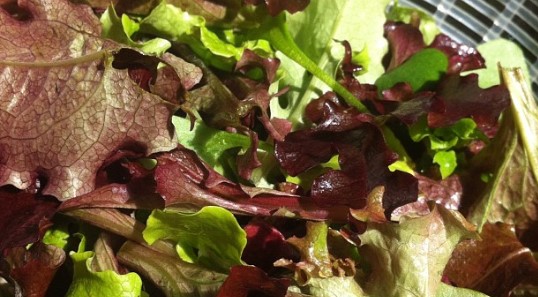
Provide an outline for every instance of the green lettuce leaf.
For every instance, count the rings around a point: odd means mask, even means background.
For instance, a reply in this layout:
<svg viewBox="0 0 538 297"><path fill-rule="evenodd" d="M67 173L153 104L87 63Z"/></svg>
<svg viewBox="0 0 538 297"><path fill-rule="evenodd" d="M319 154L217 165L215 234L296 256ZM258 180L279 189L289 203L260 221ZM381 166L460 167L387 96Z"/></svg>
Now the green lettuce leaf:
<svg viewBox="0 0 538 297"><path fill-rule="evenodd" d="M74 263L74 273L73 280L66 295L67 297L100 296L131 296L135 297L143 295L141 290L142 286L142 279L135 273L130 273L122 275L110 270L100 272L96 272L91 269L91 263L95 253L91 251L72 253L71 258Z"/></svg>
<svg viewBox="0 0 538 297"><path fill-rule="evenodd" d="M56 224L48 229L45 233L42 239L42 242L49 245L53 245L61 249L66 249L70 235L68 231L68 226L65 224Z"/></svg>
<svg viewBox="0 0 538 297"><path fill-rule="evenodd" d="M210 127L200 121L195 121L193 129L191 129L191 121L185 118L174 116L172 120L178 136L179 143L189 149L196 151L201 158L213 167L217 172L222 173L224 169L223 168L222 158L228 150L235 148L246 150L251 146L251 141L249 136L241 134L228 132ZM268 153L272 153L273 147L265 142L259 141L259 149Z"/></svg>
<svg viewBox="0 0 538 297"><path fill-rule="evenodd" d="M185 262L173 255L168 255L132 241L127 241L120 249L117 254L119 261L123 264L138 272L153 283L157 285L166 296L173 297L190 297L194 296L205 297L212 297L216 295L220 287L228 275L215 272L197 265Z"/></svg>
<svg viewBox="0 0 538 297"><path fill-rule="evenodd" d="M400 82L408 82L415 93L428 86L428 84L435 83L446 73L448 66L448 59L444 53L436 49L428 48L416 53L401 65L382 75L377 79L375 83L379 90L382 91L390 88Z"/></svg>
<svg viewBox="0 0 538 297"><path fill-rule="evenodd" d="M227 272L231 266L242 265L241 255L246 243L246 233L239 225L233 215L227 210L221 207L210 206L202 208L198 213L183 213L170 210L154 210L147 221L147 226L143 232L144 239L150 244L160 239L167 239L175 242L177 251L181 259L218 271Z"/></svg>
<svg viewBox="0 0 538 297"><path fill-rule="evenodd" d="M439 165L439 169L443 179L449 176L454 172L458 165L458 160L456 150L467 146L471 141L476 140L488 141L487 137L482 133L473 119L468 118L464 118L449 126L437 128L429 128L425 116L409 127L409 134L412 140L416 142L422 141L426 141L432 158L432 162Z"/></svg>
<svg viewBox="0 0 538 297"><path fill-rule="evenodd" d="M382 296L386 297L395 296L435 296L441 284L441 276L453 250L460 240L473 237L477 235L472 230L472 226L457 212L445 209L441 206L435 204L428 215L415 218L404 218L397 224L385 223L381 224L370 222L367 231L359 237L363 244L360 251L362 256L369 262L372 269L364 290L371 296Z"/></svg>
<svg viewBox="0 0 538 297"><path fill-rule="evenodd" d="M154 8L149 15L142 19L139 24L139 32L160 37L173 42L181 42L186 44L205 62L222 70L231 71L235 63L241 58L243 51L247 48L259 53L267 55L271 53L271 49L265 41L255 40L248 41L234 35L234 32L229 30L220 30L207 27L205 18L199 15L190 13L175 5L162 1L159 5Z"/></svg>
<svg viewBox="0 0 538 297"><path fill-rule="evenodd" d="M489 174L493 176L486 185L475 179L467 181L474 184L475 191L470 193L476 202L468 217L481 228L487 222L502 222L515 225L520 229L527 229L531 223L538 220L538 161L538 107L522 70L518 68L502 68L503 79L510 92L512 101L511 108L504 113L500 129L497 135L490 145L479 154L472 162L474 171L471 176L478 176L482 173Z"/></svg>
<svg viewBox="0 0 538 297"><path fill-rule="evenodd" d="M170 41L162 38L155 38L141 42L135 42L132 38L133 34L139 31L140 24L130 18L124 13L120 19L117 14L113 6L109 6L105 12L101 16L100 20L102 27L102 36L130 46L138 48L146 53L160 56L171 47Z"/></svg>
<svg viewBox="0 0 538 297"><path fill-rule="evenodd" d="M286 24L289 30L290 37L316 67L333 76L336 72L338 64L343 56L343 46L336 41L345 40L349 41L353 50L358 51L367 51L369 58L368 71L358 78L363 83L373 83L377 77L383 73L382 59L388 48L387 43L383 36L383 25L386 19L384 13L389 0L374 1L337 0L328 5L323 0L312 0L308 7L303 12L286 16ZM272 100L271 105L271 112L274 117L286 118L292 121L296 127L301 125L304 108L311 99L330 89L326 84L292 59L284 54L277 52L277 56L281 61L281 67L285 74L279 82L281 86L291 86L290 91L279 100ZM369 26L363 26L366 22Z"/></svg>
<svg viewBox="0 0 538 297"><path fill-rule="evenodd" d="M479 87L485 88L500 84L501 80L499 73L499 63L503 68L519 67L529 83L530 85L530 77L526 59L520 46L512 41L500 38L486 42L477 46L477 49L486 61L486 68L472 71L473 73L477 73L479 76Z"/></svg>

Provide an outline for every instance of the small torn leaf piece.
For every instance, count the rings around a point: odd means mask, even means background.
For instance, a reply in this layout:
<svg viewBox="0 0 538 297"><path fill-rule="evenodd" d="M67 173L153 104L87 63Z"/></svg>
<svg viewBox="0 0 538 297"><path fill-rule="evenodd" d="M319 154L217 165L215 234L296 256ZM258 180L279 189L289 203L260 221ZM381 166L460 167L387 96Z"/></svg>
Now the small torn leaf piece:
<svg viewBox="0 0 538 297"><path fill-rule="evenodd" d="M307 232L306 236L301 238L295 237L288 239L289 242L298 249L301 254L301 262L295 264L295 279L300 284L305 284L309 282L310 278L327 278L333 276L332 265L327 244L328 228L327 224L323 222L306 222ZM301 277L307 277L304 279Z"/></svg>
<svg viewBox="0 0 538 297"><path fill-rule="evenodd" d="M15 247L21 247L39 240L46 230L51 224L50 220L56 211L59 204L53 197L44 197L38 194L34 194L20 191L6 187L0 187L0 206L0 228L1 232L0 241L0 252L6 248Z"/></svg>
<svg viewBox="0 0 538 297"><path fill-rule="evenodd" d="M10 184L23 190L34 185L37 174L48 179L41 192L63 200L87 193L94 189L96 173L106 159L121 148L132 149L133 145L144 154L149 154L172 149L177 146L169 120L177 106L153 94L147 92L131 79L127 69L116 69L112 66L113 52L121 47L109 40L100 39L100 22L88 6L75 5L67 1L56 1L53 6L47 1L32 0L19 3L31 16L27 21L21 22L0 9L0 48L5 49L0 52L0 89L5 90L0 95L0 155L0 185Z"/></svg>
<svg viewBox="0 0 538 297"><path fill-rule="evenodd" d="M429 88L438 81L446 73L448 65L448 60L445 54L437 49L429 48L418 51L411 56L404 62L404 63L380 76L375 83L375 84L381 92L388 89L399 83L404 82L409 83L412 89L416 92ZM420 68L420 72L416 70Z"/></svg>
<svg viewBox="0 0 538 297"><path fill-rule="evenodd" d="M416 202L410 203L400 207L394 210L391 215L391 220L398 220L402 216L418 216L427 215L429 212L428 201L433 201L447 209L456 210L460 209L460 206L463 192L463 188L460 179L459 175L454 175L442 180L434 180L416 173L416 176L419 182L419 196Z"/></svg>
<svg viewBox="0 0 538 297"><path fill-rule="evenodd" d="M238 224L234 216L228 211L220 207L208 206L195 213L184 213L168 210L154 210L147 221L147 225L143 232L144 239L150 244L160 239L171 240L176 243L176 249L181 259L187 262L195 263L208 268L225 273L233 266L242 264L241 255L247 242L246 233Z"/></svg>
<svg viewBox="0 0 538 297"><path fill-rule="evenodd" d="M462 242L455 249L448 263L444 273L448 280L458 286L480 291L491 296L508 296L511 290L526 279L538 279L538 262L533 258L532 251L522 245L516 237L509 224L485 224L480 235L481 239L474 239Z"/></svg>
<svg viewBox="0 0 538 297"><path fill-rule="evenodd" d="M233 266L228 277L223 284L216 296L219 297L246 297L250 296L269 297L282 297L286 296L287 290L291 280L285 279L270 278L263 270L253 266Z"/></svg>
<svg viewBox="0 0 538 297"><path fill-rule="evenodd" d="M473 227L458 212L445 209L440 205L431 204L430 214L415 218L403 217L398 224L392 223L377 224L372 222L368 224L368 229L360 237L363 244L360 248L360 253L371 265L372 271L366 281L365 292L372 296L400 296L403 291L407 292L410 296L435 296L440 285L443 271L453 250L460 240L476 237Z"/></svg>
<svg viewBox="0 0 538 297"><path fill-rule="evenodd" d="M156 285L167 297L184 296L190 296L211 297L215 296L225 279L226 275L209 270L200 266L182 261L175 255L167 255L128 240L120 249L117 254L119 262L144 276Z"/></svg>
<svg viewBox="0 0 538 297"><path fill-rule="evenodd" d="M23 296L33 296L31 297L45 296L48 288L57 270L65 262L65 252L56 246L48 245L39 242L32 245L30 249L19 247L7 250L4 254L11 269L9 275L17 284L21 288Z"/></svg>

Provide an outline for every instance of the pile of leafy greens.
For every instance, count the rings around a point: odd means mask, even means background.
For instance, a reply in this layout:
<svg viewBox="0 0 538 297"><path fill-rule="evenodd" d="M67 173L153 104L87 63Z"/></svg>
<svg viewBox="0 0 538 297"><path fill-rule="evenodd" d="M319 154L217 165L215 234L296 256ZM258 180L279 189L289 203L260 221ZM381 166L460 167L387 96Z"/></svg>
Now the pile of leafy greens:
<svg viewBox="0 0 538 297"><path fill-rule="evenodd" d="M518 46L502 38L474 48L457 42L440 32L431 16L393 1L337 0L218 0L114 1L21 0L0 2L0 296L373 296L538 296L538 109L527 84L525 61Z"/></svg>

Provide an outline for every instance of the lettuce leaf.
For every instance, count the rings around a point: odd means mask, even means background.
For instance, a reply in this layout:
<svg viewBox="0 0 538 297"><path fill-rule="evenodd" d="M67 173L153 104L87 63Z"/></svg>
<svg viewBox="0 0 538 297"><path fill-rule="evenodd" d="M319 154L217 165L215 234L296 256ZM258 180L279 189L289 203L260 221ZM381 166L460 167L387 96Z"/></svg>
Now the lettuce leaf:
<svg viewBox="0 0 538 297"><path fill-rule="evenodd" d="M286 24L289 29L290 37L311 61L326 73L333 75L336 73L339 62L343 57L344 49L337 41L345 40L349 41L351 47L360 51L367 51L369 58L368 72L359 77L361 82L373 83L378 76L384 72L381 61L387 50L387 43L383 36L384 10L389 1L364 1L342 0L335 1L330 5L326 5L325 1L313 0L310 4L302 13L287 15ZM300 126L305 105L312 99L329 89L326 84L284 54L277 53L277 57L281 60L281 68L285 74L279 82L280 86L291 86L290 91L279 100L271 101L271 112L274 117L289 119L296 126ZM328 24L320 27L319 24ZM364 26L365 21L369 26Z"/></svg>
<svg viewBox="0 0 538 297"><path fill-rule="evenodd" d="M98 272L92 270L91 263L95 253L91 251L82 252L72 253L70 256L74 263L74 272L73 281L70 286L66 296L70 297L99 296L134 296L132 297L144 296L142 293L142 279L135 273L130 273L122 275L110 270Z"/></svg>
<svg viewBox="0 0 538 297"><path fill-rule="evenodd" d="M366 231L360 238L363 244L360 251L362 256L369 262L372 272L366 282L365 291L372 296L436 296L438 290L441 285L441 279L444 268L457 244L463 239L477 237L472 226L458 212L445 209L438 204L430 207L430 214L421 217L400 219L399 224L381 224L370 222Z"/></svg>
<svg viewBox="0 0 538 297"><path fill-rule="evenodd" d="M228 272L233 265L242 265L241 255L246 243L246 233L239 225L233 215L222 207L209 206L202 208L198 213L182 213L169 210L154 210L147 221L147 226L143 232L144 239L150 244L160 239L166 239L173 240L176 244L176 249L181 259L185 261L223 272Z"/></svg>
<svg viewBox="0 0 538 297"><path fill-rule="evenodd" d="M34 188L38 179L45 180L41 193L65 200L92 191L95 187L96 173L108 158L122 149L126 151L137 151L144 155L172 149L178 145L168 122L178 106L145 89L133 77L132 68L143 62L156 67L159 61L101 37L101 30L99 20L89 7L76 5L66 1L54 1L54 5L41 1L34 0L21 2L22 8L27 10L29 20L22 22L0 9L0 49L0 72L6 74L1 78L2 90L0 97L1 112L0 153L3 157L0 163L0 186L9 184L21 189ZM126 65L116 65L127 55Z"/></svg>
<svg viewBox="0 0 538 297"><path fill-rule="evenodd" d="M538 107L521 69L517 68L502 68L503 79L511 94L512 104L509 110L503 114L503 121L497 136L487 148L482 151L473 161L473 170L466 182L474 185L473 191L468 193L475 203L468 217L474 223L481 227L487 222L501 222L514 224L519 229L526 229L534 222L538 220L538 193L536 189L538 185L538 154L536 149L538 145ZM485 173L494 175L487 185L476 178Z"/></svg>

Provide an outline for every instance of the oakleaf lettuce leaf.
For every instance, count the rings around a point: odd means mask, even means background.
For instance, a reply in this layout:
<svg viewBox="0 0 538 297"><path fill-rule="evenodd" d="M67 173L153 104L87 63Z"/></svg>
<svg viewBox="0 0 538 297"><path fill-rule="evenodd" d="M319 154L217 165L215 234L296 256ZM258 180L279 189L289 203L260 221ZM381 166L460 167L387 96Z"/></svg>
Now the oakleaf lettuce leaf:
<svg viewBox="0 0 538 297"><path fill-rule="evenodd" d="M370 222L367 231L359 237L363 244L360 250L361 254L370 264L372 271L367 280L365 287L366 293L373 296L435 296L441 284L441 279L444 268L457 244L463 239L477 237L472 227L458 212L445 209L439 205L430 206L430 214L415 218L405 217L400 220L399 224L377 223Z"/></svg>
<svg viewBox="0 0 538 297"><path fill-rule="evenodd" d="M182 213L169 210L154 210L147 221L147 226L143 232L144 239L150 244L160 239L166 239L176 241L176 249L181 259L188 262L195 263L205 267L212 268L217 271L227 272L233 265L242 265L241 255L246 243L246 233L238 224L232 213L221 207L208 206L195 213Z"/></svg>
<svg viewBox="0 0 538 297"><path fill-rule="evenodd" d="M95 174L108 158L120 149L135 150L145 155L175 148L177 143L168 121L177 106L143 89L130 75L129 64L121 69L114 68L115 57L114 53L123 47L101 37L100 22L88 6L78 6L65 1L51 3L44 1L30 0L19 4L31 16L23 23L2 10L0 12L0 70L3 74L0 84L2 91L0 95L0 153L3 157L0 163L0 185L10 184L23 190L35 185L37 176L48 181L43 187L43 193L64 200L89 192L95 188ZM125 50L143 61L151 59L133 51Z"/></svg>

